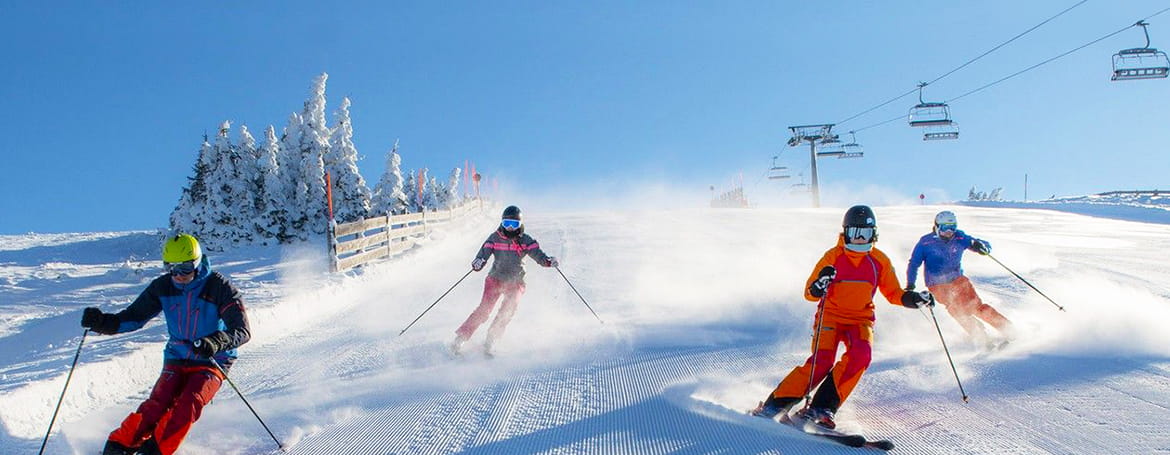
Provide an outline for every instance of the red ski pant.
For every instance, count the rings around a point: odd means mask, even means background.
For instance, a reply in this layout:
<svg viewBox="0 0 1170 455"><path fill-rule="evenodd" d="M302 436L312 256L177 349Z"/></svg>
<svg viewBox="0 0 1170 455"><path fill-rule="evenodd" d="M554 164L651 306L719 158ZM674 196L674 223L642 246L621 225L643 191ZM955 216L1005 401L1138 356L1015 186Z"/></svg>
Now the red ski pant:
<svg viewBox="0 0 1170 455"><path fill-rule="evenodd" d="M930 291L947 310L961 327L971 336L981 342L988 338L987 332L980 321L985 322L1006 335L1010 335L1011 325L1010 321L995 309L981 301L969 279L965 276L961 276L951 282L929 286Z"/></svg>
<svg viewBox="0 0 1170 455"><path fill-rule="evenodd" d="M815 388L831 371L837 394L836 406L845 401L857 384L871 362L873 333L872 326L857 324L845 324L829 321L822 324L819 340L815 335L812 347L813 353L804 364L793 369L777 386L772 395L777 398L800 398L810 391L810 384ZM846 349L839 362L835 362L839 344L844 344Z"/></svg>
<svg viewBox="0 0 1170 455"><path fill-rule="evenodd" d="M144 402L122 422L121 426L110 434L109 440L133 448L139 448L152 434L163 455L170 455L175 453L191 427L201 414L202 408L211 400L222 384L221 372L210 366L187 366L165 365L148 399Z"/></svg>
<svg viewBox="0 0 1170 455"><path fill-rule="evenodd" d="M520 296L525 292L525 284L521 281L512 282L499 280L489 275L485 281L485 285L481 301L477 308L470 314L466 320L456 331L457 335L464 340L469 339L479 327L488 319L498 300L503 297L501 306L495 318L488 331L487 342L492 343L500 337L512 318L516 310Z"/></svg>

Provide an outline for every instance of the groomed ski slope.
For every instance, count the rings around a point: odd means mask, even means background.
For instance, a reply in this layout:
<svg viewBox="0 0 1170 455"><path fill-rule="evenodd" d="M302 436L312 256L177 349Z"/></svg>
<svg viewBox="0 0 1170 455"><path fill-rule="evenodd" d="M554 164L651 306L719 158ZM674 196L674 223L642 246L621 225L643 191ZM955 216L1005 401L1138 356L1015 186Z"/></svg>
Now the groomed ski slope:
<svg viewBox="0 0 1170 455"><path fill-rule="evenodd" d="M230 374L292 454L590 453L748 453L797 454L858 452L743 414L807 355L814 305L801 298L803 282L821 253L833 244L844 208L816 209L690 210L527 214L525 224L606 323L598 323L556 271L529 265L527 293L494 360L475 353L486 326L473 339L465 359L451 359L443 346L478 301L484 273L471 275L401 338L397 333L465 272L475 251L497 222L493 213L438 230L421 246L393 260L345 276L328 276L315 249L252 248L211 257L245 289L254 336ZM994 255L1069 310L1061 312L990 259L968 254L964 267L984 299L1018 324L1023 336L1004 351L986 355L973 348L941 307L936 312L970 401L964 404L929 314L878 301L874 363L838 416L841 427L896 442L895 454L1170 453L1170 334L1170 269L1165 264L1170 238L1166 225L1113 220L1041 210L946 207L958 211L961 229L992 242ZM0 249L0 453L36 452L82 331L77 324L82 307L97 304L108 312L123 308L159 270L159 263L129 261L156 258L158 241L148 233L5 236ZM47 453L96 454L109 431L145 397L161 363L162 326L159 321L132 335L88 337ZM263 454L277 447L226 383L187 439L183 454ZM903 282L905 259L940 207L877 207L881 248L892 258Z"/></svg>

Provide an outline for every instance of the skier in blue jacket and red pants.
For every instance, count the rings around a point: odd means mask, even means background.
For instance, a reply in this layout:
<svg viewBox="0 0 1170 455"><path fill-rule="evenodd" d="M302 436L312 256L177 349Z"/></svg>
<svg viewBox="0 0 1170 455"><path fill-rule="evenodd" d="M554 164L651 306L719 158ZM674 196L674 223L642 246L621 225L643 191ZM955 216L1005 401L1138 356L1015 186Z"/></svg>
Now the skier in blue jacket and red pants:
<svg viewBox="0 0 1170 455"><path fill-rule="evenodd" d="M1013 337L1011 322L994 308L986 304L980 299L968 278L962 273L961 260L963 252L968 250L987 256L992 248L988 242L972 237L957 228L957 218L952 211L943 211L936 214L933 232L922 236L914 248L907 269L907 289L914 289L919 267L925 265L923 274L925 283L929 290L976 343L992 348L1000 346ZM982 324L988 324L1000 332L999 339L993 339Z"/></svg>
<svg viewBox="0 0 1170 455"><path fill-rule="evenodd" d="M167 273L156 279L125 309L117 313L103 313L99 308L85 308L80 325L100 334L115 334L138 330L161 312L165 315L169 338L164 350L163 369L148 398L109 435L102 455L170 455L176 452L191 427L222 384L224 373L212 362L211 357L226 371L237 357L236 348L250 340L250 330L240 292L221 274L211 271L208 259L203 256L198 240L184 233L169 238L164 245L163 258Z"/></svg>

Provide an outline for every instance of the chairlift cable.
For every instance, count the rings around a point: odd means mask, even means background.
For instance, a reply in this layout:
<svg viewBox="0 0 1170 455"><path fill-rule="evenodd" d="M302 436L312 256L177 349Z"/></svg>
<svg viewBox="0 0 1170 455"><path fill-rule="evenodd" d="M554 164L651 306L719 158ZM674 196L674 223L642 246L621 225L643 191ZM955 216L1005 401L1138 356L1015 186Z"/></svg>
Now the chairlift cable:
<svg viewBox="0 0 1170 455"><path fill-rule="evenodd" d="M1087 2L1089 0L1081 0L1081 1L1006 41L936 78L923 84L930 85L956 72L982 58L1040 27L1073 9ZM835 123L839 125L866 114L907 96L919 91L921 87L917 87L913 89L854 115Z"/></svg>
<svg viewBox="0 0 1170 455"><path fill-rule="evenodd" d="M1017 72L980 87L967 92L954 98L947 100L946 103L952 102L978 92L1019 75L1036 68L1075 52L1121 33L1137 25L1136 23L1130 25L1080 46L1048 59L1035 64ZM1170 10L1170 6L1143 19L1138 22L1157 16Z"/></svg>
<svg viewBox="0 0 1170 455"><path fill-rule="evenodd" d="M995 51L1038 28L1062 15L1087 2L1089 0L1083 0L1078 3L1043 21L1029 29L1004 42L980 55L970 60L956 68L938 77L931 81L924 83L930 85L971 64L989 54Z"/></svg>
<svg viewBox="0 0 1170 455"><path fill-rule="evenodd" d="M906 114L900 114L899 116L877 123L853 130L851 132L859 132L871 128L884 125L898 120L902 120L906 118Z"/></svg>

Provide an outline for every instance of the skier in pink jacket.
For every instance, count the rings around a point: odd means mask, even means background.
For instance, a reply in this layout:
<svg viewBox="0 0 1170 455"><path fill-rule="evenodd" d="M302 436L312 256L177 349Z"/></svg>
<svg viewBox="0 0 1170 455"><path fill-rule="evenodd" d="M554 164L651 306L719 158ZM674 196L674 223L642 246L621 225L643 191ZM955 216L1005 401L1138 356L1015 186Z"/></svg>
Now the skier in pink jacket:
<svg viewBox="0 0 1170 455"><path fill-rule="evenodd" d="M544 267L558 267L558 261L541 250L537 241L525 233L520 208L510 205L503 211L500 227L488 237L471 264L473 271L480 271L486 264L489 257L494 255L495 259L486 279L483 295L479 305L456 331L456 336L450 345L452 352L459 356L464 345L473 334L488 318L499 299L503 297L501 306L488 331L483 348L485 355L492 356L494 343L499 339L516 311L519 299L525 290L523 260L527 255Z"/></svg>

